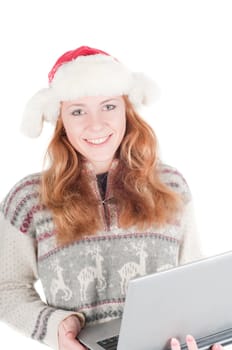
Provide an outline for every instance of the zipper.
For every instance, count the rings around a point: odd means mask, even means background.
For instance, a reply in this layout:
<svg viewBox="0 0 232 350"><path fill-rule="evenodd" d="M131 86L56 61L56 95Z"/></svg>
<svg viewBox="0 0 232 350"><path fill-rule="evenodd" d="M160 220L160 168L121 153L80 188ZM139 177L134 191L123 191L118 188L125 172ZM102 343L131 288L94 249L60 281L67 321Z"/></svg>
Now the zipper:
<svg viewBox="0 0 232 350"><path fill-rule="evenodd" d="M99 206L100 214L103 225L106 232L110 230L112 224L111 219L111 215L110 202L115 199L110 195L110 190L112 186L111 180L112 178L112 171L116 168L117 164L117 160L115 159L112 165L110 170L108 171L107 182L106 186L105 199L103 200L99 189L96 177L93 176L93 171L91 167L87 167L91 175L92 173L92 189L94 190L96 197L99 202Z"/></svg>
<svg viewBox="0 0 232 350"><path fill-rule="evenodd" d="M95 183L95 191L96 195L101 207L101 216L105 231L109 231L110 229L110 212L107 202L111 200L111 198L107 198L109 191L109 173L108 173L106 189L105 198L103 201L101 195L98 185L96 180Z"/></svg>

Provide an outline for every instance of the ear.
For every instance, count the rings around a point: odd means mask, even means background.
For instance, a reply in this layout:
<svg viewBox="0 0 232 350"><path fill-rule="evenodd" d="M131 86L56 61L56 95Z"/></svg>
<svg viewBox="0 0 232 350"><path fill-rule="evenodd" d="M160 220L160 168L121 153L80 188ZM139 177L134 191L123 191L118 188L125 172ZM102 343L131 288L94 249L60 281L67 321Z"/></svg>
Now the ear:
<svg viewBox="0 0 232 350"><path fill-rule="evenodd" d="M26 135L30 137L37 137L41 134L43 126L43 121L45 120L55 124L59 114L60 108L60 103L54 95L50 88L46 88L39 91L33 96L31 98L28 102L25 108L23 115L21 126L21 131Z"/></svg>

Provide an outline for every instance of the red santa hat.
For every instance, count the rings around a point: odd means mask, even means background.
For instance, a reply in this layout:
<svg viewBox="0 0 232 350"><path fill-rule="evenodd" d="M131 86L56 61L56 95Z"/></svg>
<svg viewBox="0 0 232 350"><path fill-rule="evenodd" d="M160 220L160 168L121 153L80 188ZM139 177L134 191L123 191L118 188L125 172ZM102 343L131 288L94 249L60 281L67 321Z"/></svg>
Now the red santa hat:
<svg viewBox="0 0 232 350"><path fill-rule="evenodd" d="M154 82L143 74L132 72L123 64L113 57L103 51L85 46L67 52L58 59L48 75L49 81L49 86L37 92L28 102L25 109L21 129L27 136L36 137L40 135L43 126L43 122L47 121L55 124L60 112L60 101L74 100L86 96L97 96L102 95L106 96L121 95L127 95L134 106L145 105L151 102L156 95L157 90Z"/></svg>

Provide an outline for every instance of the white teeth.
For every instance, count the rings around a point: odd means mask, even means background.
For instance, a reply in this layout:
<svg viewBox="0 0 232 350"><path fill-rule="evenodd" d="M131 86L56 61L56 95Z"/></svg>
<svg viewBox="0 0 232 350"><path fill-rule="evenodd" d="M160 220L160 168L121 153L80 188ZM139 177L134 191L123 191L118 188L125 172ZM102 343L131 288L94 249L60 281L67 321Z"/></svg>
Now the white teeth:
<svg viewBox="0 0 232 350"><path fill-rule="evenodd" d="M87 139L85 140L89 143L96 144L100 144L106 141L108 137L107 135L107 137L94 139Z"/></svg>

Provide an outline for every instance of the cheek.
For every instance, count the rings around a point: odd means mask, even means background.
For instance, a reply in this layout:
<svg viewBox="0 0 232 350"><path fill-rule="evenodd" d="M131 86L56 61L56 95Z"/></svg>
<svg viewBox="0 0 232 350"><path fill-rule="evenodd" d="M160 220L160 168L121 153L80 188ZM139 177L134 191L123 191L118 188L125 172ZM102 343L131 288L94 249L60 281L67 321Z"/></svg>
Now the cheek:
<svg viewBox="0 0 232 350"><path fill-rule="evenodd" d="M119 119L115 125L115 127L118 131L120 135L124 136L126 128L126 119L120 119L120 121Z"/></svg>
<svg viewBox="0 0 232 350"><path fill-rule="evenodd" d="M69 128L65 128L67 137L69 141L74 147L80 143L80 130L72 127L67 127Z"/></svg>
<svg viewBox="0 0 232 350"><path fill-rule="evenodd" d="M120 131L125 129L126 127L126 116L122 114L117 114L113 116L111 120L111 126L116 130L120 130Z"/></svg>

